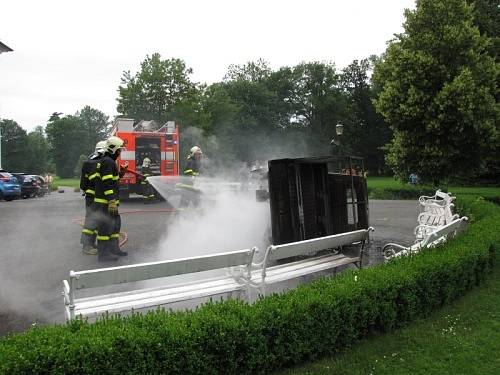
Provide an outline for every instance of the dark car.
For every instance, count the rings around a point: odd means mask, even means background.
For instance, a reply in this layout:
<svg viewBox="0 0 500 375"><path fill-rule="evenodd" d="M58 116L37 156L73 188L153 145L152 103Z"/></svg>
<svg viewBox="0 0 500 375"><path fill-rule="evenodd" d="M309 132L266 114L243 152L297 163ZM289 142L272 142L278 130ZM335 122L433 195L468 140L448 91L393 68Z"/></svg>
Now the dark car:
<svg viewBox="0 0 500 375"><path fill-rule="evenodd" d="M32 175L33 178L35 178L37 185L36 197L37 196L41 197L43 196L49 192L48 184L42 176L38 175Z"/></svg>
<svg viewBox="0 0 500 375"><path fill-rule="evenodd" d="M2 171L0 174L0 199L4 199L8 201L19 198L21 194L21 188L19 183L16 177L7 172Z"/></svg>
<svg viewBox="0 0 500 375"><path fill-rule="evenodd" d="M39 188L37 185L37 181L36 178L31 175L30 175L23 173L12 173L12 175L16 177L21 185L21 197L23 198L27 198L36 196L38 192Z"/></svg>

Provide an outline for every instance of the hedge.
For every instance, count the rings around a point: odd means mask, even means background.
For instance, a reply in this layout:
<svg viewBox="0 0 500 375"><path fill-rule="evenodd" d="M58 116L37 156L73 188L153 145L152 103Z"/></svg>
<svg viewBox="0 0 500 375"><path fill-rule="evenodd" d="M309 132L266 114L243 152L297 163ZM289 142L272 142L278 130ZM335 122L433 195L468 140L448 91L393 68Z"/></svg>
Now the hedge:
<svg viewBox="0 0 500 375"><path fill-rule="evenodd" d="M390 199L388 200L400 199L404 200L409 199L418 199L421 195L429 196L433 196L437 188L432 186L420 185L415 186L409 185L398 187L372 187L368 186L368 195L370 199ZM453 195L458 195L462 196L467 195L482 196L496 203L500 203L500 188L496 187L455 187L450 188ZM443 191L449 191L448 186L440 186L439 189Z"/></svg>
<svg viewBox="0 0 500 375"><path fill-rule="evenodd" d="M410 185L403 188L392 188L388 187L380 188L372 188L368 187L368 194L370 199L387 199L391 200L396 199L417 199L423 195L428 196L432 196L436 193L436 189L431 187L425 186L417 186L415 187Z"/></svg>
<svg viewBox="0 0 500 375"><path fill-rule="evenodd" d="M174 312L159 310L142 315L137 314L127 317L106 317L93 324L81 321L60 325L33 328L23 334L13 335L0 340L0 374L7 374L130 374L135 373L146 374L245 374L264 373L332 353L352 345L361 338L370 334L391 331L416 319L428 316L432 311L464 294L468 290L481 283L495 264L495 258L500 246L500 208L492 203L471 196L459 198L458 205L473 218L467 232L438 248L422 252L412 257L400 258L379 266L344 272L335 277L326 277L288 292L264 298L251 305L235 300L208 303L194 311Z"/></svg>

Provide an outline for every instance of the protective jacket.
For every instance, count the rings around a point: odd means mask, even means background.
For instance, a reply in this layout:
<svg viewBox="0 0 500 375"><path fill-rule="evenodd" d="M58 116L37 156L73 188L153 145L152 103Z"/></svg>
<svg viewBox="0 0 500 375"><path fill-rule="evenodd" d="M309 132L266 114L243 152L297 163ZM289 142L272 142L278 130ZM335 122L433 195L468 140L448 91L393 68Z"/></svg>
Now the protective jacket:
<svg viewBox="0 0 500 375"><path fill-rule="evenodd" d="M90 155L88 159L83 162L80 183L80 189L84 192L86 197L90 197L93 199L95 196L95 185L96 177L98 177L97 169L97 165L101 156L100 154L96 153Z"/></svg>
<svg viewBox="0 0 500 375"><path fill-rule="evenodd" d="M104 205L108 205L109 201L119 199L119 170L114 159L107 154L105 154L98 162L96 167L99 178L95 186L95 203Z"/></svg>
<svg viewBox="0 0 500 375"><path fill-rule="evenodd" d="M99 177L99 173L97 171L97 165L101 157L100 153L94 153L83 163L80 182L80 189L84 192L85 198L85 217L82 230L81 238L81 242L85 250L94 247L95 245L98 223L96 213L94 200L95 198L95 184Z"/></svg>
<svg viewBox="0 0 500 375"><path fill-rule="evenodd" d="M99 221L97 231L97 251L99 260L105 260L109 253L120 255L128 255L120 250L119 245L119 236L121 225L121 220L118 212L111 214L109 210L110 206L110 201L114 201L118 204L119 192L119 179L120 172L115 160L110 154L106 153L99 161L97 165L98 178L96 182L95 191L96 192L94 202L99 215Z"/></svg>
<svg viewBox="0 0 500 375"><path fill-rule="evenodd" d="M200 161L198 160L193 156L189 155L187 159L186 167L185 168L183 174L189 176L196 176L199 174L200 168Z"/></svg>
<svg viewBox="0 0 500 375"><path fill-rule="evenodd" d="M143 180L142 183L147 183L147 182L145 178L152 176L151 170L149 166L142 166L141 169L141 174L145 177Z"/></svg>

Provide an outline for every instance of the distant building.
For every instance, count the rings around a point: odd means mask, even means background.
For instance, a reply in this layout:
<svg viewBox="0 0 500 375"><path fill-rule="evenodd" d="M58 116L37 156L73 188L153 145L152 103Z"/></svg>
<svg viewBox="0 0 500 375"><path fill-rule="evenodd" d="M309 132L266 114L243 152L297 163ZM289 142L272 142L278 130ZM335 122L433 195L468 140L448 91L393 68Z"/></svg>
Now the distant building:
<svg viewBox="0 0 500 375"><path fill-rule="evenodd" d="M11 48L1 42L0 43L0 53L6 52L10 52L13 51Z"/></svg>

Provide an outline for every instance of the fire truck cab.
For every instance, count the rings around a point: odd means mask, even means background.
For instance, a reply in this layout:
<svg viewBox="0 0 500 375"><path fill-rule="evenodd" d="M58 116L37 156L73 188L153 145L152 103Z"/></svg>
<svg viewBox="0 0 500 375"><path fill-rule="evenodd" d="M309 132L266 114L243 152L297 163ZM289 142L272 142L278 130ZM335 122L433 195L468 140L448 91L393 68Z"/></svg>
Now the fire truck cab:
<svg viewBox="0 0 500 375"><path fill-rule="evenodd" d="M122 152L118 160L119 165L125 165L127 162L129 171L121 178L119 183L120 193L120 199L127 199L131 193L142 194L141 178L140 176L142 163L145 158L149 158L151 162L150 169L153 176L174 176L179 175L179 126L172 121L168 121L162 127L154 121L141 121L134 126L134 120L125 118L117 118L114 123L111 132L111 136L117 136L124 140L125 148Z"/></svg>

